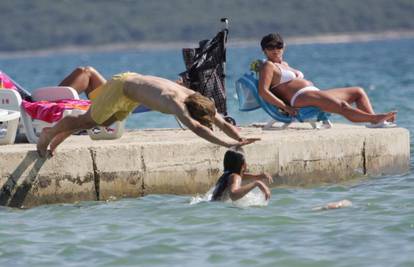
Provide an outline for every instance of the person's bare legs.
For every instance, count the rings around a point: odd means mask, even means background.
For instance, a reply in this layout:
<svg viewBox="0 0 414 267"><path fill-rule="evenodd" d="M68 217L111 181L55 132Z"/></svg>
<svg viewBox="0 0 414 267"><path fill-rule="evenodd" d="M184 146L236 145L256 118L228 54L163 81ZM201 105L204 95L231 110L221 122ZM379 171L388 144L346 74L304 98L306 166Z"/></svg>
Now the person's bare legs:
<svg viewBox="0 0 414 267"><path fill-rule="evenodd" d="M330 89L323 91L325 92L329 95L340 100L346 101L347 103L351 105L355 103L357 108L370 114L375 114L375 113L372 106L370 101L366 93L363 88L359 87L348 87L344 88L338 88Z"/></svg>
<svg viewBox="0 0 414 267"><path fill-rule="evenodd" d="M90 115L90 111L84 114L77 117L69 116L65 117L57 123L54 127L48 128L43 129L38 141L37 146L37 151L41 157L45 157L47 153L47 149L50 143L51 145L51 154L53 154L58 145L61 143L74 132L83 129L88 129L93 127L97 125Z"/></svg>
<svg viewBox="0 0 414 267"><path fill-rule="evenodd" d="M330 93L323 91L309 91L302 94L296 99L295 103L295 107L299 108L307 106L314 106L318 107L324 111L339 114L343 116L352 122L369 122L374 124L389 120L394 120L397 112L390 112L382 114L372 114L357 108L353 108L347 101L333 97Z"/></svg>
<svg viewBox="0 0 414 267"><path fill-rule="evenodd" d="M68 86L74 88L79 94L85 92L87 95L95 89L105 83L106 83L106 79L95 69L92 67L89 66L85 67L77 67L75 70L62 80L59 86Z"/></svg>
<svg viewBox="0 0 414 267"><path fill-rule="evenodd" d="M56 149L59 145L60 144L71 135L77 131L78 130L71 130L73 131L68 131L59 133L52 139L49 145L50 147L50 154L53 156ZM117 120L115 116L111 116L108 120L103 123L102 126L109 126L116 122ZM97 125L96 123L94 126L90 127L91 128ZM47 128L46 131L49 131Z"/></svg>

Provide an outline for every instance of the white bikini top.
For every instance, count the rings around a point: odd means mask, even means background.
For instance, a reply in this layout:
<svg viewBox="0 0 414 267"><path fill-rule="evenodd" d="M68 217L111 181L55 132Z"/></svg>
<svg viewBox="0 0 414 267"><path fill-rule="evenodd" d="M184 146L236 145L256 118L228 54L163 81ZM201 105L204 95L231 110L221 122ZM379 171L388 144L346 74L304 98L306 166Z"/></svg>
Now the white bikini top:
<svg viewBox="0 0 414 267"><path fill-rule="evenodd" d="M302 78L304 77L302 73L300 72L298 73L298 77L292 70L281 67L280 64L274 63L280 70L281 71L281 75L279 84L273 86L273 88L278 86L279 85L290 81L296 78Z"/></svg>

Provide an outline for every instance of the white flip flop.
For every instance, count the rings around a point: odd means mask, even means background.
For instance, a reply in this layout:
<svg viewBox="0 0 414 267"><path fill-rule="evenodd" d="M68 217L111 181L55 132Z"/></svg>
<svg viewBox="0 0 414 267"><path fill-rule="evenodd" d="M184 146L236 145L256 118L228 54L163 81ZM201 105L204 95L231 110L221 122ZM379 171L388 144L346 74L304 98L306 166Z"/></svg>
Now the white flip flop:
<svg viewBox="0 0 414 267"><path fill-rule="evenodd" d="M397 127L397 124L396 124L392 122L387 121L383 121L375 124L370 123L372 124L367 124L366 127L369 128L393 128Z"/></svg>

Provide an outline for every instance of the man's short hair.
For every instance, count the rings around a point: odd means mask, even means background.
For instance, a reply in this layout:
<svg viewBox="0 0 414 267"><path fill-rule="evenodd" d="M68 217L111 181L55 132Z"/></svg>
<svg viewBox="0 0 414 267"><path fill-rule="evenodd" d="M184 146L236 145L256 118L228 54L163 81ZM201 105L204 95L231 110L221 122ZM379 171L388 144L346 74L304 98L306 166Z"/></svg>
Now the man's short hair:
<svg viewBox="0 0 414 267"><path fill-rule="evenodd" d="M216 109L213 101L197 92L190 95L186 98L184 102L189 112L191 117L196 120L201 124L211 129L216 111Z"/></svg>

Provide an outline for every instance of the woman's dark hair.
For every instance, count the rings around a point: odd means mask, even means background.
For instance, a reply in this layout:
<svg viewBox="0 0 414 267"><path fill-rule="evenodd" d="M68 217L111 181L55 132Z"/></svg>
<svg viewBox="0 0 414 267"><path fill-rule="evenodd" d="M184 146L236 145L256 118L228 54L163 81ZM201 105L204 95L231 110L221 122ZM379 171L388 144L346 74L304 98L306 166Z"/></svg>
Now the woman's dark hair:
<svg viewBox="0 0 414 267"><path fill-rule="evenodd" d="M263 37L260 44L261 44L262 50L270 46L274 46L279 48L283 48L284 42L282 36L278 33L271 33Z"/></svg>
<svg viewBox="0 0 414 267"><path fill-rule="evenodd" d="M231 174L235 173L240 175L242 170L243 165L245 161L244 151L240 147L235 149L229 149L225 154L223 163L224 167L224 172L222 176L218 180L215 186L212 197L212 201L220 200L221 196L228 185L228 181Z"/></svg>

